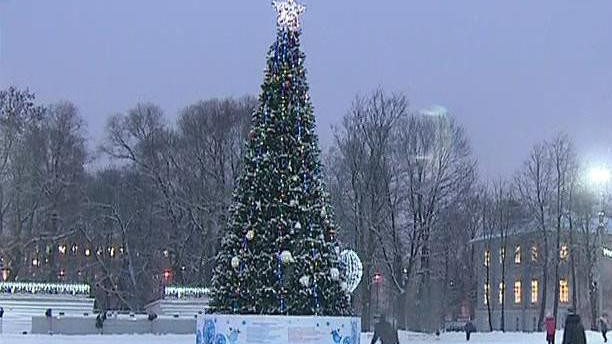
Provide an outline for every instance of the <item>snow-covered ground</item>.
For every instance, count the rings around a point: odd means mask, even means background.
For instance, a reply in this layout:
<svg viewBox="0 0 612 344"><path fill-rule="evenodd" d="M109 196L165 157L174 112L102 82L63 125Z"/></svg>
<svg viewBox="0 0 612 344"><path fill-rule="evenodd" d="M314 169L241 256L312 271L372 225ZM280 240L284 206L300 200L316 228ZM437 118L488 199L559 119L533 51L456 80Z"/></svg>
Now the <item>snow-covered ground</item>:
<svg viewBox="0 0 612 344"><path fill-rule="evenodd" d="M137 335L131 336L127 335L117 336L55 336L15 335L0 335L0 343L5 344L70 344L74 343L101 344L115 343L126 344L192 344L196 341L194 336L176 335L157 336L147 335ZM475 333L469 343L486 344L532 344L545 343L544 333ZM450 333L444 334L437 338L435 336L429 335L410 333L400 333L400 340L401 344L434 344L441 343L445 344L454 343L465 343L465 338L463 333ZM589 344L604 343L600 334L589 332L587 341ZM372 334L362 334L361 344L370 344ZM557 335L557 342L561 342L562 334L560 331Z"/></svg>

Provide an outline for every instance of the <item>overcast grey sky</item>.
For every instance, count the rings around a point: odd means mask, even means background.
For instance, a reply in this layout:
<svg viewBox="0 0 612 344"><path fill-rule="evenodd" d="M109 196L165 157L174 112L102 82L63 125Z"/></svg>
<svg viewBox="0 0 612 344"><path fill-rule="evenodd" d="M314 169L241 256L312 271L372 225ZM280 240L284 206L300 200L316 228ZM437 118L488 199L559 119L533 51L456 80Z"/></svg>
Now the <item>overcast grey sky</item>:
<svg viewBox="0 0 612 344"><path fill-rule="evenodd" d="M610 160L612 141L612 0L537 0L492 1L488 0L376 0L302 0L309 8L303 20L303 48L306 52L310 83L321 139L325 146L331 141L330 125L339 123L355 95L381 86L390 91L401 91L409 95L414 110L432 104L444 104L466 128L485 177L508 175L520 166L532 144L564 129L574 137L582 155ZM126 109L141 101L150 101L161 105L171 119L186 105L203 98L257 94L262 80L266 52L275 35L275 13L267 0L0 0L0 87L11 85L31 88L43 102L70 100L76 103L87 120L89 133L98 140L107 116Z"/></svg>

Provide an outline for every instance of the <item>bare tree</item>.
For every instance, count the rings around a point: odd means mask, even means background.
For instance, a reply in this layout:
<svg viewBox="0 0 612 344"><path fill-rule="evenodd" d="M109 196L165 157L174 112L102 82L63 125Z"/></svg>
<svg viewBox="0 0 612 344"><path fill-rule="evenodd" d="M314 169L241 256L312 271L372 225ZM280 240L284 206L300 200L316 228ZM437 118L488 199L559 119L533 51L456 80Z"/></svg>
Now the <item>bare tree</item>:
<svg viewBox="0 0 612 344"><path fill-rule="evenodd" d="M542 272L542 286L540 310L538 321L538 328L542 328L546 309L549 274L550 249L548 232L550 220L549 217L549 210L552 201L553 183L552 169L547 149L545 145L540 144L533 147L529 157L522 169L515 177L515 183L518 194L522 202L525 206L528 212L529 217L534 220L540 233L539 240L542 244L541 250L542 254L541 264Z"/></svg>
<svg viewBox="0 0 612 344"><path fill-rule="evenodd" d="M494 228L492 219L493 203L490 194L490 190L485 186L482 191L482 199L481 206L479 210L479 214L481 218L481 233L483 238L485 255L483 264L485 269L484 301L487 309L487 318L489 331L493 331L491 292L492 270L491 272L492 258L491 251L493 246Z"/></svg>
<svg viewBox="0 0 612 344"><path fill-rule="evenodd" d="M160 283L161 260L162 254L158 248L160 232L164 225L151 203L153 192L151 185L127 168L109 168L95 173L88 183L86 210L81 232L84 239L82 244L92 251L91 257L84 269L87 274L86 278L94 283L100 309L117 308L121 309L138 310L142 309L146 302L161 295L154 294L156 283Z"/></svg>
<svg viewBox="0 0 612 344"><path fill-rule="evenodd" d="M191 267L190 271L196 272L200 279L208 281L211 277L213 259L216 253L218 232L225 226L226 215L234 186L234 182L240 173L245 139L250 128L250 118L257 101L252 98L244 98L239 100L228 99L199 102L185 108L179 116L178 123L179 147L175 158L180 190L180 198L183 205L188 211L191 222L200 234L203 251L193 253L197 255L182 260L188 265L190 261L201 262ZM198 259L203 252L203 259Z"/></svg>
<svg viewBox="0 0 612 344"><path fill-rule="evenodd" d="M3 178L5 183L2 189L3 199L7 202L2 205L2 221L9 225L10 230L2 234L6 236L2 246L3 254L11 272L9 279L16 279L28 275L29 263L33 258L40 257L44 262L38 275L52 282L60 277L60 270L51 253L57 242L74 233L79 220L86 155L84 132L81 119L75 106L66 102L50 106L44 109L33 104L33 96L10 89L5 95L13 100L6 100L5 124L11 127L11 134L5 136Z"/></svg>
<svg viewBox="0 0 612 344"><path fill-rule="evenodd" d="M23 253L21 244L27 237L22 230L28 222L24 213L30 213L25 211L19 215L14 212L21 204L22 193L20 193L22 185L17 177L24 170L19 168L19 161L23 161L24 142L29 134L31 128L38 126L45 109L34 103L34 94L26 90L20 90L14 87L9 87L8 89L0 91L0 236L3 240L0 246L0 253L7 258L7 264L11 267L13 272L10 278L15 278L20 269Z"/></svg>
<svg viewBox="0 0 612 344"><path fill-rule="evenodd" d="M493 186L494 203L493 207L494 211L493 222L499 237L500 247L501 283L503 287L500 292L501 294L501 309L500 330L505 331L505 324L506 286L508 285L507 274L507 269L510 262L508 255L516 260L516 256L521 254L519 246L509 246L509 238L519 234L520 227L524 225L524 216L522 206L516 198L515 192L512 184L500 179Z"/></svg>
<svg viewBox="0 0 612 344"><path fill-rule="evenodd" d="M556 231L555 240L554 269L554 274L555 287L553 309L553 314L557 319L558 313L560 292L559 278L560 280L559 272L561 243L564 224L570 209L570 188L573 183L572 179L574 175L572 172L573 167L576 163L576 159L573 147L573 144L567 135L560 134L553 139L548 145L547 144L553 172L552 180L554 189L553 194L554 206L552 209L554 220L554 224Z"/></svg>
<svg viewBox="0 0 612 344"><path fill-rule="evenodd" d="M435 229L440 212L455 203L460 195L469 191L475 179L475 162L472 158L470 146L462 128L456 124L454 120L445 115L441 116L429 116L415 114L406 119L400 128L399 160L403 174L404 186L407 193L404 211L408 224L408 239L410 247L407 265L409 276L416 271L420 277L416 282L417 297L417 309L420 315L418 321L428 322L431 327L434 319L426 319L422 316L432 307L428 303L432 298L428 293L432 290L430 258L431 258L432 233Z"/></svg>
<svg viewBox="0 0 612 344"><path fill-rule="evenodd" d="M104 152L113 158L126 163L137 172L139 176L153 185L153 203L157 209L156 216L174 230L161 230L157 250L167 256L174 278L185 283L207 283L210 279L211 266L217 244L217 234L225 223L225 216L241 160L242 147L248 127L248 121L255 103L250 97L237 101L229 99L200 102L187 107L181 112L176 129L165 122L161 109L151 104L140 104L123 115L116 115L109 121L107 142L103 147Z"/></svg>
<svg viewBox="0 0 612 344"><path fill-rule="evenodd" d="M435 232L442 212L458 202L461 196L469 193L475 179L475 163L471 156L469 144L461 127L447 116L435 117L407 113L407 99L400 95L385 96L379 89L368 98L357 98L350 113L344 119L343 131L336 131L336 146L335 150L337 166L331 168L336 174L334 182L337 188L345 190L343 198L336 197L337 212L345 231L356 234L355 245L364 259L366 276L371 276L373 269L383 267L387 272L388 282L396 296L395 309L399 326L405 328L409 323L405 310L410 307L408 299L411 282L419 291L414 300L424 310L411 322L415 328L430 328L438 325L437 312L430 305L416 300L432 300L425 293L431 288L429 277L433 268L430 264L430 259L436 259L436 277L448 278L447 268L441 268L450 251L436 243L439 234ZM372 286L367 279L361 290L361 298L364 329L369 326Z"/></svg>
<svg viewBox="0 0 612 344"><path fill-rule="evenodd" d="M480 276L476 276L476 264L483 264L482 260L476 258L476 250L475 239L488 241L490 236L483 237L482 224L483 202L487 201L484 187L476 186L469 192L463 195L450 207L441 212L439 221L433 242L432 250L438 258L436 264L442 276L442 287L441 296L438 301L440 323L442 324L447 317L457 319L465 316L463 307L469 307L469 315L472 319L475 315L474 305L482 299L477 299L478 285L481 281ZM456 243L467 243L462 245ZM479 253L478 257L482 257Z"/></svg>
<svg viewBox="0 0 612 344"><path fill-rule="evenodd" d="M567 217L569 229L570 269L572 284L572 307L577 310L579 305L578 303L579 285L576 272L576 266L579 261L577 257L580 251L576 247L578 243L576 239L576 224L575 220L577 212L577 208L576 195L579 191L579 183L580 163L574 160L568 167L567 200Z"/></svg>
<svg viewBox="0 0 612 344"><path fill-rule="evenodd" d="M578 178L578 182L572 198L572 221L577 228L577 234L578 238L575 249L575 256L581 258L581 262L576 264L579 269L582 273L576 275L585 279L587 291L586 297L591 323L591 329L598 330L597 317L598 319L598 295L596 275L596 268L599 251L599 247L597 237L598 226L597 219L599 202L598 197L589 187L588 182L582 178ZM580 301L581 287L581 283L574 286L574 291L579 308L581 306ZM572 274L577 274L573 270Z"/></svg>
<svg viewBox="0 0 612 344"><path fill-rule="evenodd" d="M382 90L377 90L368 98L357 97L350 112L344 118L342 130L336 130L336 145L337 165L331 168L336 174L331 184L343 191L344 198L335 198L338 218L344 229L344 236L354 236L353 244L363 258L365 281L361 288L360 300L362 309L362 325L365 329L370 327L373 270L377 267L376 254L381 253L393 284L400 295L405 294L405 277L402 261L403 248L401 238L400 218L398 206L401 198L398 186L398 169L393 164L393 151L397 137L397 127L399 120L407 114L408 101L404 96L398 95L386 96Z"/></svg>

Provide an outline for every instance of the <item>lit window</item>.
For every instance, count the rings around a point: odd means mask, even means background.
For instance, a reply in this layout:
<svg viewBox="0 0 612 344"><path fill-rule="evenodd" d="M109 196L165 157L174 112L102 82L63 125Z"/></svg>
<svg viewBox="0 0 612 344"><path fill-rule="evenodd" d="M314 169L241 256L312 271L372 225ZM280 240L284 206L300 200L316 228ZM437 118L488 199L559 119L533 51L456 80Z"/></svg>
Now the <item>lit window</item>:
<svg viewBox="0 0 612 344"><path fill-rule="evenodd" d="M514 284L514 301L516 304L520 304L522 301L522 296L521 298L522 292L522 285L521 281L516 281Z"/></svg>
<svg viewBox="0 0 612 344"><path fill-rule="evenodd" d="M567 259L567 258L569 255L569 249L567 245L565 244L563 244L560 249L560 253L559 251L560 257L562 259Z"/></svg>
<svg viewBox="0 0 612 344"><path fill-rule="evenodd" d="M500 250L500 264L503 264L505 260L505 254L506 252L505 247L502 247Z"/></svg>
<svg viewBox="0 0 612 344"><path fill-rule="evenodd" d="M505 285L503 282L499 284L499 291L498 296L499 300L499 304L502 304L504 299L505 289Z"/></svg>
<svg viewBox="0 0 612 344"><path fill-rule="evenodd" d="M531 283L531 302L532 304L536 304L538 302L539 288L538 280L532 280Z"/></svg>
<svg viewBox="0 0 612 344"><path fill-rule="evenodd" d="M484 304L487 305L490 295L490 284L485 284L484 287Z"/></svg>
<svg viewBox="0 0 612 344"><path fill-rule="evenodd" d="M537 262L538 260L538 247L537 245L533 245L531 249L531 261L533 262Z"/></svg>
<svg viewBox="0 0 612 344"><path fill-rule="evenodd" d="M569 303L569 285L567 279L562 279L559 281L560 291L559 299L561 303Z"/></svg>
<svg viewBox="0 0 612 344"><path fill-rule="evenodd" d="M515 249L514 260L515 264L521 264L521 247L519 246L518 245Z"/></svg>
<svg viewBox="0 0 612 344"><path fill-rule="evenodd" d="M487 267L489 267L491 262L491 253L489 249L487 249L484 254L484 265Z"/></svg>

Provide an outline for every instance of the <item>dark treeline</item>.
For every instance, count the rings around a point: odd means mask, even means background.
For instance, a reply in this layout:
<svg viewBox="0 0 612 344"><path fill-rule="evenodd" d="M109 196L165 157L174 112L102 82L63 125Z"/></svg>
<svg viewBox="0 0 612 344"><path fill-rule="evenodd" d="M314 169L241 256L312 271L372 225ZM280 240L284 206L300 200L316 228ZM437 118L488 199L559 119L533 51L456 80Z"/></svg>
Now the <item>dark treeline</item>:
<svg viewBox="0 0 612 344"><path fill-rule="evenodd" d="M139 104L123 113L115 114L108 121L102 146L89 152L83 118L74 105L67 102L47 106L39 105L29 91L10 88L0 92L0 251L3 268L9 271L7 280L88 282L94 288L99 306L137 310L156 297L164 283L183 285L206 285L209 281L219 232L223 227L236 173L240 172L241 154L255 101L251 98L202 101L186 107L179 113L175 124L168 123L159 107L152 104ZM111 162L108 166L94 170L86 167L96 159Z"/></svg>
<svg viewBox="0 0 612 344"><path fill-rule="evenodd" d="M7 280L88 282L93 288L99 307L138 310L158 296L164 284L208 287L220 233L224 228L235 177L241 172L241 158L256 99L249 98L200 101L183 109L171 124L157 105L143 103L109 118L101 145L89 150L83 117L75 106L68 102L41 106L29 91L10 88L0 92L0 255ZM460 124L444 111L411 112L406 96L379 91L357 98L335 131L333 143L324 157L326 177L344 247L355 249L363 261L364 277L352 299L366 329L375 313L389 313L400 328L437 329L443 321L473 314L481 276L476 276L476 264L483 263L470 241L479 237L508 236L518 222L527 221L542 232L542 282L557 286L559 255L547 253L557 248L568 221L573 238L571 258L572 271L592 271L595 262L591 224L597 204L596 195L586 187L582 164L578 161L570 138L563 135L535 146L524 164L510 180L480 181L468 137ZM596 305L596 291L586 288L581 292L585 300L571 300L576 305ZM551 301L557 310L559 299Z"/></svg>
<svg viewBox="0 0 612 344"><path fill-rule="evenodd" d="M580 311L596 328L598 293L596 268L598 257L598 214L603 205L600 191L588 177L586 162L579 159L571 138L563 133L535 145L524 162L510 178L486 180L477 176L477 163L471 152L469 141L462 127L443 109L435 107L418 112L409 111L407 98L401 94L388 94L378 90L364 97L357 97L335 133L335 142L326 161L328 184L332 190L336 219L342 230L343 242L357 251L363 262L365 278L354 296L355 306L362 316L362 328L370 328L371 316L378 313L391 314L400 328L434 331L444 326L445 321L467 320L474 317L476 306L483 305L483 299L477 299L478 292L491 283L488 267L485 276L477 274L485 261L474 240L490 248L503 251L500 271L496 271L495 282L510 287L523 276L510 275L519 233L535 232L523 245L524 253L536 246L537 264L534 276L541 282L538 299L540 329L547 311L560 317L560 279L572 280L571 300L565 301ZM513 293L492 285L489 292L494 302L487 302L490 328L505 330L505 294ZM491 311L501 312L501 323L492 323ZM501 305L497 302L498 291L502 296Z"/></svg>

